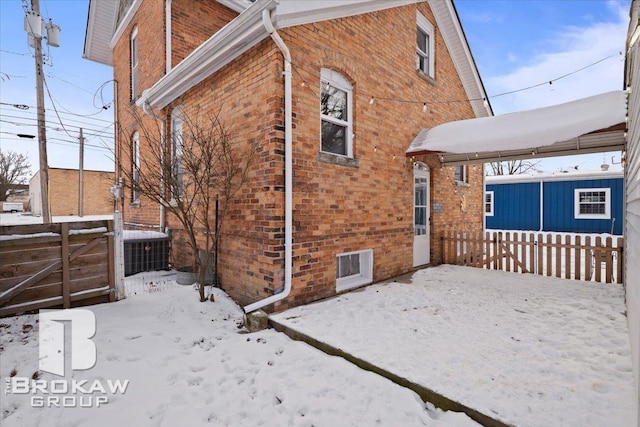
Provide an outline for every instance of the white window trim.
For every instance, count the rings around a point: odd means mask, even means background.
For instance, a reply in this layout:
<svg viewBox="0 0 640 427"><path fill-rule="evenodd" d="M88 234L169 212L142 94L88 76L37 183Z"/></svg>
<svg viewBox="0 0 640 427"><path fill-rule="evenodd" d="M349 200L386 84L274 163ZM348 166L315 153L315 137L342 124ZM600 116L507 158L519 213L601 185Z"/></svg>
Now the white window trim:
<svg viewBox="0 0 640 427"><path fill-rule="evenodd" d="M139 132L135 131L133 135L132 140L132 171L133 175L132 186L132 203L139 203L140 199L140 193L138 188L139 184L140 156L140 143ZM137 181L135 178L138 177Z"/></svg>
<svg viewBox="0 0 640 427"><path fill-rule="evenodd" d="M484 204L485 216L490 217L494 216L494 191L485 191L485 197ZM487 194L491 196L490 205L490 212L486 212L486 208L487 204L486 198Z"/></svg>
<svg viewBox="0 0 640 427"><path fill-rule="evenodd" d="M372 249L358 251L336 254L336 264L338 261L339 257L357 254L360 255L360 274L352 276L336 279L336 291L340 292L364 285L369 284L373 282L373 263L374 261Z"/></svg>
<svg viewBox="0 0 640 427"><path fill-rule="evenodd" d="M353 148L352 144L353 128L352 109L353 99L353 88L349 81L344 76L337 72L326 68L321 68L321 93L322 91L322 85L328 84L346 92L347 94L347 122L320 114L320 151L332 155L353 158ZM347 154L343 155L331 152L322 151L322 119L342 126L347 125L346 134L345 138L346 142L346 148Z"/></svg>
<svg viewBox="0 0 640 427"><path fill-rule="evenodd" d="M175 172L174 165L178 151L176 144L176 121L180 120L180 154L182 154L182 143L183 125L184 125L182 113L182 107L175 107L171 114L170 131L170 138L171 148L170 152L171 178L171 183L175 179L173 175ZM175 203L177 200L173 186L171 186L171 203ZM177 166L184 175L184 172L181 164ZM180 187L178 196L182 195L183 188Z"/></svg>
<svg viewBox="0 0 640 427"><path fill-rule="evenodd" d="M139 64L139 42L137 38L138 36L138 29L139 28L135 27L132 32L130 38L130 73L131 95L130 99L135 101L138 97L139 79L139 74L138 70ZM135 44L135 51L134 48L134 42Z"/></svg>
<svg viewBox="0 0 640 427"><path fill-rule="evenodd" d="M435 78L435 30L433 25L419 12L417 12L417 27L418 27L429 36L429 47L428 45L429 52L426 52L428 56L429 60L429 73L425 74L432 78ZM424 73L420 68L418 63L415 68ZM417 54L417 46L416 48L416 56Z"/></svg>
<svg viewBox="0 0 640 427"><path fill-rule="evenodd" d="M611 219L611 188L576 188L574 191L574 219ZM580 204L579 197L581 192L605 192L605 214L580 214Z"/></svg>

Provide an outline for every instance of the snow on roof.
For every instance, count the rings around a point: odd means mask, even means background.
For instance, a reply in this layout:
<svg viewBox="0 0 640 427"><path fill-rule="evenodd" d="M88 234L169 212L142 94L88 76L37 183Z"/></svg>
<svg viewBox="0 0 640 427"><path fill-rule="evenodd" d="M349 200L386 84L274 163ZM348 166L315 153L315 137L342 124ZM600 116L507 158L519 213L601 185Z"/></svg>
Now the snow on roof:
<svg viewBox="0 0 640 427"><path fill-rule="evenodd" d="M493 176L486 176L485 179L486 184L494 184L511 183L524 182L557 181L587 180L600 179L610 179L623 178L625 173L621 170L611 170L607 171L597 170L591 171L541 173Z"/></svg>
<svg viewBox="0 0 640 427"><path fill-rule="evenodd" d="M450 122L420 132L407 150L407 154L430 152L465 153L514 150L548 146L558 142L566 141L576 137L624 123L627 111L626 102L626 92L619 90L553 106L495 116Z"/></svg>

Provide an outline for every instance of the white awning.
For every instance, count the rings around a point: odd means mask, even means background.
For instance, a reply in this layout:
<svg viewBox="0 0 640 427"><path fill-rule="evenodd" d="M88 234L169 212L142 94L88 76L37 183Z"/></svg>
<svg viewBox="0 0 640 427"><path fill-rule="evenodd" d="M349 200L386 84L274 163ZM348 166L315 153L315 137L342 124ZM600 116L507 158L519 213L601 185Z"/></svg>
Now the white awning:
<svg viewBox="0 0 640 427"><path fill-rule="evenodd" d="M443 163L451 165L527 158L589 153L618 150L624 148L627 107L627 95L625 91L614 91L558 105L491 117L479 118L447 123L421 131L406 151L407 155L438 153Z"/></svg>

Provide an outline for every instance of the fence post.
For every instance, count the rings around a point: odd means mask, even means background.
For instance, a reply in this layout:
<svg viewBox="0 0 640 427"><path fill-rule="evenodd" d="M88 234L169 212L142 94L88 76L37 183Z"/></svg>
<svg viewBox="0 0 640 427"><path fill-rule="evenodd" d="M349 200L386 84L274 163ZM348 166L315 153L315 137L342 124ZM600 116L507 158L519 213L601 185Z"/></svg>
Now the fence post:
<svg viewBox="0 0 640 427"><path fill-rule="evenodd" d="M61 224L61 250L62 272L62 285L63 307L66 309L71 307L70 294L70 272L69 249L69 223L66 222Z"/></svg>
<svg viewBox="0 0 640 427"><path fill-rule="evenodd" d="M606 240L606 277L605 279L608 284L612 283L613 265L613 260L612 256L613 250L612 237L607 237Z"/></svg>
<svg viewBox="0 0 640 427"><path fill-rule="evenodd" d="M565 267L565 278L570 280L571 276L571 265L572 267L571 258L571 236L567 235L565 237L565 252L564 257L565 255L564 263L563 263Z"/></svg>
<svg viewBox="0 0 640 427"><path fill-rule="evenodd" d="M121 212L114 212L114 241L114 252L115 264L110 267L114 268L115 278L115 282L116 300L120 300L126 298L124 282L124 254L123 231L123 220Z"/></svg>
<svg viewBox="0 0 640 427"><path fill-rule="evenodd" d="M581 251L582 253L581 246L581 236L577 235L575 239L574 258L575 256L574 264L575 262L574 271L574 280L581 280Z"/></svg>
<svg viewBox="0 0 640 427"><path fill-rule="evenodd" d="M624 283L623 277L624 265L624 239L620 237L617 240L617 255L618 253L617 260L617 283L621 284Z"/></svg>

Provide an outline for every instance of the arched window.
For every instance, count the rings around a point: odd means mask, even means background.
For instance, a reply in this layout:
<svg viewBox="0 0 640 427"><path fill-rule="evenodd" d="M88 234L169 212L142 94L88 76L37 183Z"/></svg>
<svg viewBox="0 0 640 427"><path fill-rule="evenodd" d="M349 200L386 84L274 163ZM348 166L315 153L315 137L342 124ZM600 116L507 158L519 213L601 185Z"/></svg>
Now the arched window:
<svg viewBox="0 0 640 427"><path fill-rule="evenodd" d="M171 170L172 174L169 182L169 186L171 190L172 199L177 200L182 193L183 181L183 165L182 161L183 149L183 139L182 128L183 124L182 111L182 107L177 107L172 111L171 118Z"/></svg>
<svg viewBox="0 0 640 427"><path fill-rule="evenodd" d="M346 78L337 72L326 68L322 68L321 75L321 151L325 152L349 157L353 157L352 138L352 86Z"/></svg>

